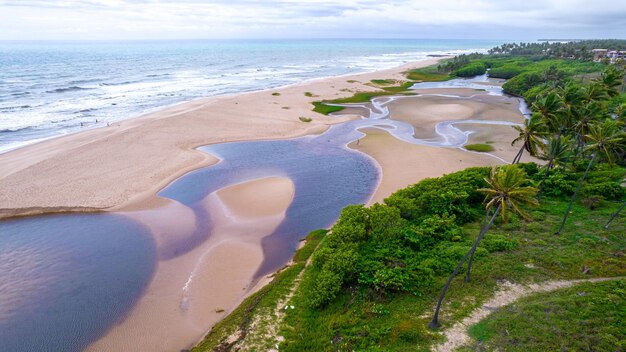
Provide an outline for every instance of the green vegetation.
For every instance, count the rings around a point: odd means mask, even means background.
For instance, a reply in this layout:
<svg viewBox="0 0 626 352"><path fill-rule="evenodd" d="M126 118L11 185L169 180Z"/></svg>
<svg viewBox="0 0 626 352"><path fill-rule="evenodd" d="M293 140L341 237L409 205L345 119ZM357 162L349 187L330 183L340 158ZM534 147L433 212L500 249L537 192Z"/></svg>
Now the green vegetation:
<svg viewBox="0 0 626 352"><path fill-rule="evenodd" d="M593 283L586 283L553 292L534 295L520 300L513 304L498 311L476 325L469 328L470 336L478 341L469 351L479 350L534 351L619 351L626 349L626 280L621 280Z"/></svg>
<svg viewBox="0 0 626 352"><path fill-rule="evenodd" d="M464 66L455 71L454 70L454 74L459 77L471 77L485 74L487 69L487 65L482 62L473 62Z"/></svg>
<svg viewBox="0 0 626 352"><path fill-rule="evenodd" d="M245 339L248 344L256 345L259 350L268 350L273 344L267 345L268 341L262 335L258 336L256 341L250 342L250 332L248 331L253 323L259 324L258 329L263 331L276 315L275 309L279 303L283 303L284 298L292 289L299 275L304 268L307 261L327 232L326 230L317 230L312 232L307 236L305 245L295 253L293 260L294 264L279 271L271 282L242 302L239 307L214 326L201 343L196 346L193 351L227 350L238 343ZM232 336L236 336L232 341L228 338Z"/></svg>
<svg viewBox="0 0 626 352"><path fill-rule="evenodd" d="M397 81L396 80L388 79L374 79L370 81L372 82L371 83L378 85L392 85L397 83Z"/></svg>
<svg viewBox="0 0 626 352"><path fill-rule="evenodd" d="M397 192L381 204L368 209L361 206L347 207L314 256L292 301L296 309L289 311L281 331L286 340L279 349L290 351L313 350L321 351L342 350L426 350L441 337L427 328L435 298L449 273L475 240L480 226L477 220L484 208L481 204L483 197L476 189L486 185L483 180L490 168L471 168L441 178L429 179ZM497 220L494 227L477 247L471 282L453 281L442 309L441 323L446 327L465 316L492 294L501 279L519 282L582 278L593 276L621 276L626 274L626 263L620 257L626 248L626 223L622 220L604 233L600 228L617 206L613 196L603 201L593 212L578 202L573 209L577 221L567 225L567 237L553 236L552 232L558 226L579 172L571 175L557 171L554 180L566 179L570 181L550 183L559 195L547 195L542 204L528 213L532 220L526 221L513 213L508 223ZM588 180L586 193L588 197L603 189L617 187L626 174L625 169L596 166ZM543 177L535 164L520 164L535 184Z"/></svg>
<svg viewBox="0 0 626 352"><path fill-rule="evenodd" d="M273 95L271 96L280 96L281 94L277 92L275 92L271 94Z"/></svg>
<svg viewBox="0 0 626 352"><path fill-rule="evenodd" d="M307 92L309 91L305 92L304 91L304 95L307 97L314 97L317 95L315 95L311 92Z"/></svg>
<svg viewBox="0 0 626 352"><path fill-rule="evenodd" d="M278 275L279 283L257 301L269 296L265 310L256 310L257 303L236 311L229 326L255 327L256 334L266 337L259 350L267 349L271 341L279 344L280 351L425 351L443 339L441 333L431 327L449 327L486 301L503 281L523 283L626 275L626 221L620 213L626 196L626 109L622 68L584 61L537 57L487 56L472 53L447 61L435 69L446 75L500 68L499 75L513 77L503 85L505 90L526 97L533 113L523 126L516 128L521 146L513 165L496 168L471 168L438 178L427 179L396 192L379 204L368 207L357 205L345 207L339 219L316 248L298 252L296 264ZM589 294L573 296L565 290L550 301L548 296L531 296L514 307L531 318L518 324L510 318L517 310L501 312L472 329L473 336L494 349L510 348L511 330L519 334L519 350L552 350L548 336L556 329L575 340L568 347L576 349L579 343L591 344L597 350L609 350L623 342L624 318L618 315L624 304L624 281L618 284L594 284L609 296L608 301L592 288L584 288ZM334 100L329 103L365 102L377 96L404 92L414 82L406 82L377 92L360 92L348 98ZM268 329L262 323L249 323L255 319L274 319L269 306L287 301L292 309L285 310L278 327ZM548 161L546 166L519 162L524 151ZM586 318L585 323L571 326L576 314ZM335 107L316 101L322 112ZM305 270L301 257L310 257L310 264ZM457 274L466 271L465 280L454 280ZM285 286L298 283L293 295ZM534 317L545 323L529 327ZM579 80L580 74L591 74L595 78ZM538 304L549 304L550 314L541 308ZM230 330L214 341L224 341ZM534 332L539 338L529 339Z"/></svg>
<svg viewBox="0 0 626 352"><path fill-rule="evenodd" d="M471 151L482 152L489 152L494 151L494 147L488 144L467 144L469 145L465 145L464 148Z"/></svg>
<svg viewBox="0 0 626 352"><path fill-rule="evenodd" d="M407 78L414 81L424 82L427 81L444 81L452 79L454 77L446 73L443 73L438 70L438 66L434 65L428 67L411 70L406 73Z"/></svg>
<svg viewBox="0 0 626 352"><path fill-rule="evenodd" d="M314 102L312 103L314 107L313 111L321 114L328 115L331 113L340 111L344 109L344 107L327 105L321 102Z"/></svg>
<svg viewBox="0 0 626 352"><path fill-rule="evenodd" d="M349 97L320 102L313 102L314 107L313 111L327 115L333 112L341 111L344 107L332 106L327 105L328 103L333 104L365 103L376 97L382 96L402 94L416 94L408 91L409 89L415 82L407 81L409 82L395 82L400 84L393 86L379 87L383 90L379 91L363 92L358 92Z"/></svg>
<svg viewBox="0 0 626 352"><path fill-rule="evenodd" d="M585 40L566 42L567 43L555 42L527 43L512 43L504 44L489 51L490 54L504 54L516 56L528 56L538 58L554 58L577 59L589 60L593 58L593 54L590 50L597 49L620 50L626 50L626 40L620 40L610 39L608 40Z"/></svg>
<svg viewBox="0 0 626 352"><path fill-rule="evenodd" d="M299 119L300 121L308 123L312 121L312 118L306 117L301 117L303 116L299 117Z"/></svg>

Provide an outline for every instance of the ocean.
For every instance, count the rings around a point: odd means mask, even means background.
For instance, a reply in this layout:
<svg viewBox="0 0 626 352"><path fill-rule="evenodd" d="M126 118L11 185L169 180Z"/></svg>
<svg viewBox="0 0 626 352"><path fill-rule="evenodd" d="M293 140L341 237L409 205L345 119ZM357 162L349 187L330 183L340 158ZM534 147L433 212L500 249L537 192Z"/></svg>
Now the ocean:
<svg viewBox="0 0 626 352"><path fill-rule="evenodd" d="M227 40L92 42L0 42L0 153L45 139L86 129L104 126L108 123L136 116L165 107L204 97L267 89L296 83L311 79L391 68L409 62L427 59L431 55L455 54L484 51L504 42L490 40Z"/></svg>

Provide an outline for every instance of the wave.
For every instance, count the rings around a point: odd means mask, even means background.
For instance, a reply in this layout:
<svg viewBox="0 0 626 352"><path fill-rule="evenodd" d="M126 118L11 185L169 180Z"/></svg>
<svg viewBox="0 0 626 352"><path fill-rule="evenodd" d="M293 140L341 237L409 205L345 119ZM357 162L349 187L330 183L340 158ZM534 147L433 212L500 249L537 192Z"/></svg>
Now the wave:
<svg viewBox="0 0 626 352"><path fill-rule="evenodd" d="M69 87L59 88L52 90L46 91L46 93L61 93L74 91L89 90L95 89L96 88L85 87L75 86L71 86Z"/></svg>

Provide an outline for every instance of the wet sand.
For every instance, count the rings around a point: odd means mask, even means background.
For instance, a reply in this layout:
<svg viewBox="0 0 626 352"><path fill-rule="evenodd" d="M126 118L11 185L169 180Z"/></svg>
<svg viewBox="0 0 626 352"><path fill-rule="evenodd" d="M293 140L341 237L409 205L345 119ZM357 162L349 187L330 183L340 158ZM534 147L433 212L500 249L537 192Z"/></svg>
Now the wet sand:
<svg viewBox="0 0 626 352"><path fill-rule="evenodd" d="M271 177L251 181L224 188L207 196L204 201L211 213L214 230L209 240L188 253L170 260L159 260L155 276L146 292L123 322L115 326L103 337L88 347L87 351L177 351L183 348L191 348L194 342L202 338L209 328L229 313L252 291L256 272L263 260L261 240L272 232L282 221L294 195L294 184L287 178ZM171 202L166 213L149 210L126 213L131 217L149 226L152 230L159 228L157 244L166 247L168 238L184 236L186 229L193 227L192 216L182 205ZM260 213L255 211L259 201L265 205ZM158 216L161 223L154 222Z"/></svg>
<svg viewBox="0 0 626 352"><path fill-rule="evenodd" d="M319 80L274 90L199 100L103 128L43 142L0 155L0 217L49 211L95 209L118 210L148 226L153 233L158 248L165 248L195 228L193 212L182 204L155 196L156 192L176 178L191 170L216 163L218 159L193 149L197 146L228 141L287 138L323 132L329 125L351 119L355 116L327 117L311 112L311 101L347 96L358 90L373 90L365 84L371 79L388 78L403 79L401 72L409 68L433 64L430 60L387 71ZM89 347L93 351L143 350L158 351L179 350L200 339L211 326L221 319L249 293L257 270L263 259L261 240L279 225L293 197L293 184L286 178L267 178L227 187L208 196L205 201L215 226L210 239L187 254L159 262L155 276L146 292L126 319ZM397 189L414 183L425 177L434 177L470 166L502 164L500 160L484 154L467 152L460 149L423 147L399 141L378 129L365 129L368 135L352 147L373 157L382 167L382 181L371 202L379 202ZM391 106L392 118L409 122L416 126L416 136L428 136L438 121L474 117L480 112L485 119L522 121L516 104L497 103L508 107L483 103L491 97L471 89L432 90L467 96L480 95L464 102L443 97L421 97L418 107L412 100L400 99ZM492 138L491 126L469 124L463 127L476 131L470 138L470 143L488 138L493 141L499 156L512 158L519 148L510 146L507 131L497 138ZM298 116L313 117L311 124L299 121ZM306 97L303 92L313 92L314 97Z"/></svg>
<svg viewBox="0 0 626 352"><path fill-rule="evenodd" d="M46 141L25 147L0 155L0 218L15 215L34 214L53 211L106 209L111 210L144 208L163 204L153 195L167 184L190 170L216 163L216 159L194 149L199 146L230 141L270 139L283 139L322 132L330 125L344 121L350 117L328 117L311 111L313 101L349 96L358 91L376 89L366 85L370 80L383 78L404 79L403 72L411 68L428 66L438 61L434 59L405 65L394 69L356 75L334 77L309 81L299 84L271 90L203 99L179 105L109 126ZM299 121L300 116L313 118L310 123ZM308 91L314 96L306 96Z"/></svg>

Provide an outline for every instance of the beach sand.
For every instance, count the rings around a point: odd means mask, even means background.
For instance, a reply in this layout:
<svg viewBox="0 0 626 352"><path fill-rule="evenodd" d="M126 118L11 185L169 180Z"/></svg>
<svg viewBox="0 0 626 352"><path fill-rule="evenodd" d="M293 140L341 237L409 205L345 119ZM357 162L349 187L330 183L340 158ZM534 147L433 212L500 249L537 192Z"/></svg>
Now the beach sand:
<svg viewBox="0 0 626 352"><path fill-rule="evenodd" d="M349 96L360 90L374 90L366 84L372 79L404 79L402 72L410 68L428 66L437 60L429 60L379 72L323 79L271 90L198 100L105 127L39 143L0 155L0 217L69 210L116 210L144 224L152 231L159 251L164 251L181 241L195 228L194 215L191 210L176 202L155 196L156 192L178 177L193 169L214 164L218 159L193 148L203 145L231 141L289 138L322 132L330 125L356 117L349 114L339 117L328 117L311 112L313 101ZM278 226L293 196L293 183L285 178L268 178L231 186L209 195L205 200L215 226L210 238L187 254L158 262L156 272L146 292L126 318L89 347L89 351L171 351L186 348L203 337L207 330L234 308L251 291L255 281L254 274L264 258L260 240ZM382 130L366 129L367 137L351 147L370 155L380 164L384 176L371 202L379 202L397 189L416 182L425 177L434 177L470 166L502 164L502 160L480 153L473 153L453 148L431 148L399 142ZM421 96L418 103L402 98L391 106L393 117L418 125L415 135L427 136L438 121L449 120L453 113L459 120L484 113L483 118L522 121L516 104L480 102L491 98L483 94L475 101ZM497 156L511 160L518 147L510 147L510 133L499 127L497 137L484 125L465 125L475 132L470 138L471 143L486 140L493 142ZM477 94L476 90L444 90L467 96ZM300 122L300 116L313 118L311 123Z"/></svg>
<svg viewBox="0 0 626 352"><path fill-rule="evenodd" d="M204 336L208 329L225 316L253 291L254 276L263 261L262 238L270 234L282 221L294 195L294 185L288 178L271 177L251 181L224 188L207 196L205 202L211 214L214 230L210 238L187 254L168 260L159 261L156 273L146 292L123 322L115 326L102 338L89 346L88 351L176 351L190 347ZM179 204L169 204L167 209L129 212L124 214L147 225L152 229L160 228L158 246L167 246L168 239L179 240L193 227L193 217ZM256 212L260 203L264 204L262 212ZM166 222L171 225L162 227ZM156 218L160 218L160 222L155 222Z"/></svg>
<svg viewBox="0 0 626 352"><path fill-rule="evenodd" d="M467 144L488 143L495 149L488 154L468 151L458 148L441 148L415 145L397 140L384 130L373 128L360 129L368 135L357 142L350 143L349 147L365 153L374 158L383 170L381 182L369 204L382 201L398 189L415 183L424 178L440 176L474 166L500 165L513 160L521 145L511 146L511 141L519 134L510 126L463 123L455 126L463 131L471 131ZM436 136L435 131L436 124L445 121L466 119L523 123L524 117L519 110L519 100L513 97L489 95L485 92L468 89L458 89L438 89L418 90L420 96L397 99L388 105L391 119L408 122L414 126L416 138L428 139ZM458 95L464 97L472 96L472 99L423 95L425 94ZM521 162L539 161L525 153Z"/></svg>
<svg viewBox="0 0 626 352"><path fill-rule="evenodd" d="M269 139L282 139L323 132L329 125L341 122L348 118L328 117L311 111L313 101L349 96L358 91L376 89L366 85L370 80L383 78L404 79L403 72L411 68L429 66L438 60L432 59L378 72L308 81L301 84L270 90L196 100L105 127L46 141L5 153L0 155L0 218L9 216L68 210L120 209L143 208L160 205L155 193L173 180L191 170L216 163L215 158L194 149L199 146L230 141ZM312 118L312 122L306 123L299 120L300 116ZM314 96L306 96L308 91Z"/></svg>

